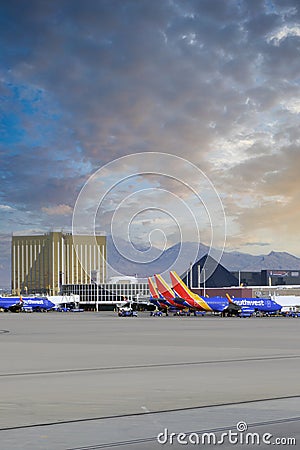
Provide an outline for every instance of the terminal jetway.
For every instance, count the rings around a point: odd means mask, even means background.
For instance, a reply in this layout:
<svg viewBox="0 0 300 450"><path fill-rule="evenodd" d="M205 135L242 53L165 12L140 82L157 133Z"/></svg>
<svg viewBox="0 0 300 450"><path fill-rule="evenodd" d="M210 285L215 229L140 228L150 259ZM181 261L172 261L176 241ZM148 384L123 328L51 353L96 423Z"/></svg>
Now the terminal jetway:
<svg viewBox="0 0 300 450"><path fill-rule="evenodd" d="M46 298L55 304L55 308L68 308L77 309L79 308L80 300L80 296L75 294L72 294L68 295L64 295L46 296Z"/></svg>
<svg viewBox="0 0 300 450"><path fill-rule="evenodd" d="M295 312L300 312L300 296L294 295L274 295L270 297L275 301L282 306L282 310L281 308L282 313Z"/></svg>

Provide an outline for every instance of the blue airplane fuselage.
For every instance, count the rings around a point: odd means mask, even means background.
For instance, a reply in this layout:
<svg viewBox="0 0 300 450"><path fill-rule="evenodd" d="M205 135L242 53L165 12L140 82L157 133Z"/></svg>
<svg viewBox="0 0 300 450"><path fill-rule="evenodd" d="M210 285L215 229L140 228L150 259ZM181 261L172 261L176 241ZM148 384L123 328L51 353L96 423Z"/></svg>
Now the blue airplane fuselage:
<svg viewBox="0 0 300 450"><path fill-rule="evenodd" d="M229 302L226 298L220 297L212 297L206 298L208 297L203 297L203 299L213 311L218 312L222 312L228 308L229 306Z"/></svg>
<svg viewBox="0 0 300 450"><path fill-rule="evenodd" d="M281 305L270 299L260 298L232 298L233 303L234 303L240 307L242 311L253 312L257 312L274 313L282 309Z"/></svg>
<svg viewBox="0 0 300 450"><path fill-rule="evenodd" d="M6 310L16 308L20 305L21 306L19 297L0 297L0 308Z"/></svg>
<svg viewBox="0 0 300 450"><path fill-rule="evenodd" d="M201 297L201 298L208 306L213 312L222 312L228 309L230 303L229 303L228 299L221 297ZM176 301L180 302L186 307L192 310L200 310L204 309L197 303L197 300L193 299L187 299L177 298L176 296Z"/></svg>
<svg viewBox="0 0 300 450"><path fill-rule="evenodd" d="M54 308L56 305L45 297L22 297L16 296L18 297L0 297L0 309L11 310L21 309L26 310L27 309L34 310L48 310Z"/></svg>
<svg viewBox="0 0 300 450"><path fill-rule="evenodd" d="M45 297L23 297L22 300L22 307L23 309L42 310L49 310L55 307L55 304L49 300Z"/></svg>

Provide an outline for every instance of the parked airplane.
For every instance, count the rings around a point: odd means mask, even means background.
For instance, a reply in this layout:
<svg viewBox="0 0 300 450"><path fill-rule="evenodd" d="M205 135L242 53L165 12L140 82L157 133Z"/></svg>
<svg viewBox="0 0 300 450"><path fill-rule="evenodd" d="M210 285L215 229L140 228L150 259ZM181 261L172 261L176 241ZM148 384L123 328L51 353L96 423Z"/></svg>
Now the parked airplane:
<svg viewBox="0 0 300 450"><path fill-rule="evenodd" d="M231 304L235 304L239 306L241 310L241 315L251 315L257 312L266 313L273 313L277 312L281 310L282 306L277 303L273 300L264 298L234 298L236 297L231 298L228 293L226 295L227 299Z"/></svg>
<svg viewBox="0 0 300 450"><path fill-rule="evenodd" d="M13 312L24 310L48 310L54 308L55 305L45 297L23 297L20 296L16 297L0 297L0 308L6 310L15 311Z"/></svg>
<svg viewBox="0 0 300 450"><path fill-rule="evenodd" d="M213 312L217 312L233 314L237 314L239 307L232 302L229 302L228 298L218 297L212 297L208 298L199 296L199 295L192 292L182 280L175 271L171 271L170 274L173 289L180 297L184 299L191 309L203 311Z"/></svg>
<svg viewBox="0 0 300 450"><path fill-rule="evenodd" d="M20 297L20 301L22 310L26 311L27 310L37 311L42 310L49 310L54 308L55 306L56 305L45 297Z"/></svg>

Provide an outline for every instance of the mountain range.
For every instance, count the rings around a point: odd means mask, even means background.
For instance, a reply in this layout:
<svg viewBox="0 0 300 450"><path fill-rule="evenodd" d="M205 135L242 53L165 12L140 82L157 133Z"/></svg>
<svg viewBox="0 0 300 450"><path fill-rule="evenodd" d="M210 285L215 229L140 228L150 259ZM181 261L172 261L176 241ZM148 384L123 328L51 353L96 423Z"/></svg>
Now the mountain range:
<svg viewBox="0 0 300 450"><path fill-rule="evenodd" d="M155 273L162 273L167 270L174 269L181 274L186 271L190 264L195 262L208 253L209 247L203 244L198 247L198 243L192 242L178 243L162 252L158 249L154 247L150 248L153 261L148 263L140 263L132 262L136 253L136 249L140 251L147 251L146 247L141 246L133 248L129 242L117 240L118 247L122 249L123 257L118 251L111 236L107 236L107 248L108 262L110 266L107 274L110 276L117 272L127 275L136 275L142 278L153 275ZM220 262L228 271L260 271L265 269L276 270L300 270L300 258L285 252L278 252L272 251L266 255L255 255L234 251L224 251ZM175 263L179 250L181 255L179 262ZM197 255L194 261L190 261L191 255ZM213 249L211 253L212 258L216 253Z"/></svg>

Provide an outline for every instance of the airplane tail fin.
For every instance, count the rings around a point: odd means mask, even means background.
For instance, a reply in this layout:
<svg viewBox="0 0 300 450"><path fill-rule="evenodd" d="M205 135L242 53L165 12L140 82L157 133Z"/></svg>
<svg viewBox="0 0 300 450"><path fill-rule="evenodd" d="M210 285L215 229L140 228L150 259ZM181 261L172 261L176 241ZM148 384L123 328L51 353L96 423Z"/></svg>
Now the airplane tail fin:
<svg viewBox="0 0 300 450"><path fill-rule="evenodd" d="M162 277L163 276L155 274L154 277L155 277L156 283L158 290L163 296L164 298L169 299L174 299L176 296L175 292L171 289L171 288Z"/></svg>
<svg viewBox="0 0 300 450"><path fill-rule="evenodd" d="M175 271L171 271L170 274L171 279L172 283L172 287L178 296L187 300L195 302L202 310L208 311L212 311L212 309L204 298L195 293L191 291L188 287L178 275Z"/></svg>
<svg viewBox="0 0 300 450"><path fill-rule="evenodd" d="M159 294L155 285L151 277L148 278L148 282L151 298L155 299L159 299Z"/></svg>
<svg viewBox="0 0 300 450"><path fill-rule="evenodd" d="M197 294L194 294L183 281L174 270L170 272L170 276L172 283L172 287L175 292L181 297L195 298L195 296L198 297Z"/></svg>
<svg viewBox="0 0 300 450"><path fill-rule="evenodd" d="M226 298L228 299L229 303L233 303L233 301L229 294L227 292L226 294Z"/></svg>

